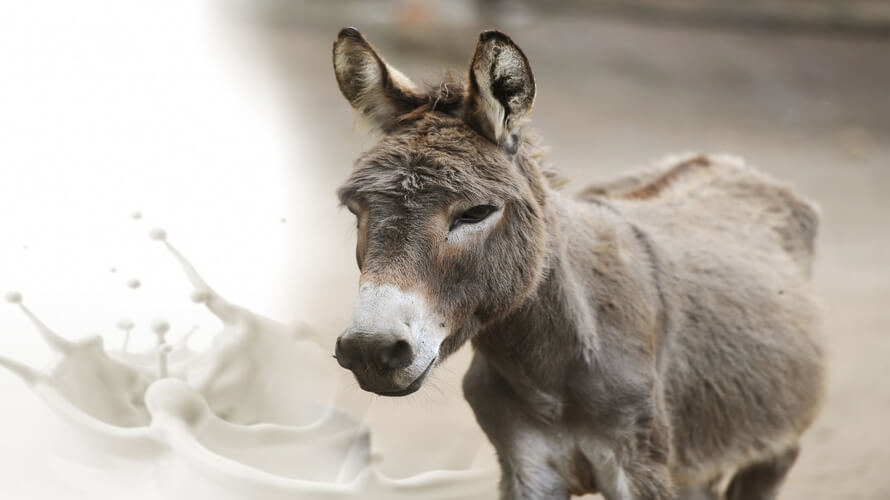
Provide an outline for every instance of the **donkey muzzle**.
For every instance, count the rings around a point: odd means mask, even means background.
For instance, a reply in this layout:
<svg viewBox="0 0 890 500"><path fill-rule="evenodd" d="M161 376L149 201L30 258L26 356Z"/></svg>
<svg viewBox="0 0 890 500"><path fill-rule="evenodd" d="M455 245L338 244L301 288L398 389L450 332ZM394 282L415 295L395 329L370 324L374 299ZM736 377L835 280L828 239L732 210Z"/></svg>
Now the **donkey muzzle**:
<svg viewBox="0 0 890 500"><path fill-rule="evenodd" d="M397 396L409 394L418 389L434 366L438 356L439 345L444 337L444 324L431 316L424 300L420 295L404 291L391 285L363 284L360 288L349 326L337 340L335 348L335 357L341 366L352 371L362 389L382 395Z"/></svg>
<svg viewBox="0 0 890 500"><path fill-rule="evenodd" d="M343 335L336 341L335 356L339 364L344 368L352 370L357 367L364 365L371 365L370 368L375 369L381 373L402 369L410 366L414 359L413 349L408 341L393 335L377 335L365 333L361 333L350 336Z"/></svg>

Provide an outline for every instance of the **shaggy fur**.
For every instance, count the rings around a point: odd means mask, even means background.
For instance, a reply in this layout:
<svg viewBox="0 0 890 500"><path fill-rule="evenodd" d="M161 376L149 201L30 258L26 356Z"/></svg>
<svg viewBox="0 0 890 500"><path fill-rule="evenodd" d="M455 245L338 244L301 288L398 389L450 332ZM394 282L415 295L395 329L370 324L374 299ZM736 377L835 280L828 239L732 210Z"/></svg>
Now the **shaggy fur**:
<svg viewBox="0 0 890 500"><path fill-rule="evenodd" d="M771 500L798 453L797 441L818 414L824 391L823 354L816 336L820 326L809 280L818 220L816 209L793 192L734 157L695 155L668 159L653 168L589 188L573 199L557 191L558 180L540 164L540 146L523 128L536 91L528 60L506 35L483 32L471 63L466 89L452 82L426 92L385 76L347 81L346 76L367 67L388 68L356 30L345 30L334 45L334 63L346 99L387 132L380 143L359 158L352 175L339 191L341 202L359 217L357 255L363 283L383 283L423 294L449 333L439 348L439 362L470 340L476 353L464 380L465 396L497 452L502 471L501 491L503 499L554 499L600 491L609 500L721 499ZM496 219L475 233L456 239L451 229L462 212L476 205L497 206Z"/></svg>

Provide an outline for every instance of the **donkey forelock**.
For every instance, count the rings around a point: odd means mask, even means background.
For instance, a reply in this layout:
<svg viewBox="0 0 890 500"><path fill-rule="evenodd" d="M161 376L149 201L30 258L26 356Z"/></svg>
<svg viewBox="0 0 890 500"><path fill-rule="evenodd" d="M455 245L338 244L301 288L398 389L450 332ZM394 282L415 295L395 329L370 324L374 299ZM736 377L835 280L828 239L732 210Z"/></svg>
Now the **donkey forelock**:
<svg viewBox="0 0 890 500"><path fill-rule="evenodd" d="M340 199L345 203L350 199L383 196L402 201L406 206L429 203L429 196L460 196L469 199L493 196L510 197L519 195L520 185L510 181L512 165L508 158L492 147L460 119L441 115L436 111L429 110L393 135L385 137L372 149L361 156L351 177L339 190Z"/></svg>

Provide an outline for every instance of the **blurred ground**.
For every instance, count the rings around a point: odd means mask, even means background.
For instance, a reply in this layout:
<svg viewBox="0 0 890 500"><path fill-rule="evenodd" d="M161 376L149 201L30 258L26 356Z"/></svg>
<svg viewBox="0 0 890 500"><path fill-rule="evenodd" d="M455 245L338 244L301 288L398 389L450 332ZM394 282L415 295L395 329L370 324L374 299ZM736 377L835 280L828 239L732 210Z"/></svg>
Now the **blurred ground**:
<svg viewBox="0 0 890 500"><path fill-rule="evenodd" d="M279 72L301 134L309 134L318 164L317 191L332 201L316 216L333 209L336 185L345 178L357 151L372 144L354 125L353 113L336 88L330 64L330 45L340 26L357 25L388 60L416 80L434 81L445 66L463 73L480 28L496 26L508 32L528 54L535 72L539 91L533 124L552 148L550 158L571 181L567 192L667 153L680 151L731 152L742 156L778 178L787 180L823 208L815 281L825 305L825 330L830 356L830 394L823 415L805 438L803 453L781 497L786 500L829 498L882 500L890 497L890 434L884 430L890 410L890 197L890 40L883 38L737 30L703 29L560 14L531 17L518 12L482 23L463 3L445 13L426 10L409 1L400 9L380 4L329 4L308 2L283 22L258 28L273 71ZM434 386L407 400L375 400L369 414L381 445L389 450L389 472L402 475L437 466L435 462L393 459L433 446L444 458L475 442L487 447L460 395L458 383L468 356L466 348L438 377ZM342 326L355 285L349 215L341 213L329 219L337 248L319 255L328 282L308 299Z"/></svg>

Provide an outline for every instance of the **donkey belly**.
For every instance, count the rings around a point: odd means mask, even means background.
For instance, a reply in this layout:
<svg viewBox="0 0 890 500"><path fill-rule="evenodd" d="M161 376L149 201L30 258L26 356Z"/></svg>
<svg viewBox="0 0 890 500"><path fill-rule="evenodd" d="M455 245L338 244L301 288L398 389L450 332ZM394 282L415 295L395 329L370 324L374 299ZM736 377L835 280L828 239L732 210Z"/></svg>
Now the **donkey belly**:
<svg viewBox="0 0 890 500"><path fill-rule="evenodd" d="M679 307L674 319L676 327L668 341L666 355L666 397L674 426L675 472L678 483L696 484L715 477L730 469L777 452L795 443L816 416L823 394L823 366L821 348L815 337L818 329L817 310L809 295L807 280L797 273L727 262L703 251L684 270L680 291L675 298Z"/></svg>

